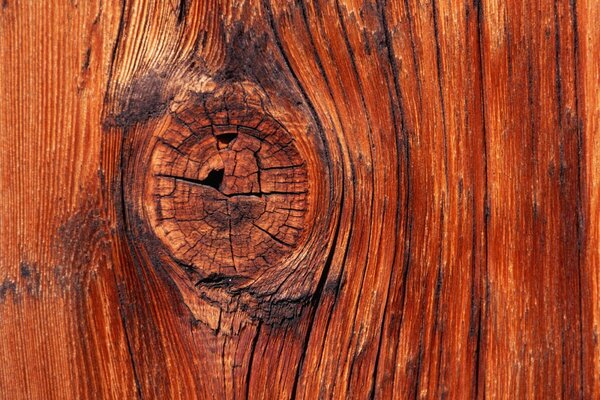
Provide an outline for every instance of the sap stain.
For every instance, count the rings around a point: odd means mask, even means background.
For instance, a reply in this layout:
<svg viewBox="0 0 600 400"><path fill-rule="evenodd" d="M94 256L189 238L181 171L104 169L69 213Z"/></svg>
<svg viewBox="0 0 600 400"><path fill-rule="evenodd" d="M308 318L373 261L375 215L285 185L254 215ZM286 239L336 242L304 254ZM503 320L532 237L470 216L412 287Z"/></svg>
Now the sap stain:
<svg viewBox="0 0 600 400"><path fill-rule="evenodd" d="M7 276L0 284L0 303L3 302L11 293L15 298L17 295L17 287L15 282L12 278L8 277Z"/></svg>
<svg viewBox="0 0 600 400"><path fill-rule="evenodd" d="M134 79L129 85L122 90L116 114L109 115L104 124L105 128L115 126L121 128L127 128L139 123L142 123L160 115L164 112L173 96L168 89L167 81L168 79L165 73L159 73L154 70L145 75Z"/></svg>
<svg viewBox="0 0 600 400"><path fill-rule="evenodd" d="M41 275L39 269L36 265L23 261L20 264L20 275L22 282L21 284L24 285L25 289L30 296L37 297L40 295L41 287Z"/></svg>

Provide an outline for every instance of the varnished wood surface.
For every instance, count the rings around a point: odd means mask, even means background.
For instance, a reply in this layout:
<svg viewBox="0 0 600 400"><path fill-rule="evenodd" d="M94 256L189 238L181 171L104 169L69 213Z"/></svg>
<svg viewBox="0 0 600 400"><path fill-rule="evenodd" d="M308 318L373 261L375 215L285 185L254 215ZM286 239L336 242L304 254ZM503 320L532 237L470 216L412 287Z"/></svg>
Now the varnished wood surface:
<svg viewBox="0 0 600 400"><path fill-rule="evenodd" d="M600 398L600 177L600 31L600 8L594 0L479 1L405 0L229 1L225 0L48 2L3 0L0 11L0 399L331 398L339 399L470 398Z"/></svg>

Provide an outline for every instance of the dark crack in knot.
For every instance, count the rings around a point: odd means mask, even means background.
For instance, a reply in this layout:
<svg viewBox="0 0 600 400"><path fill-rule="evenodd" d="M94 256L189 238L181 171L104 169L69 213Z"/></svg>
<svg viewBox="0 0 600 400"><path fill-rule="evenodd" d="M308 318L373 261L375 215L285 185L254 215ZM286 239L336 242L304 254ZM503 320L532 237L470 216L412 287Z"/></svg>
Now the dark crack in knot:
<svg viewBox="0 0 600 400"><path fill-rule="evenodd" d="M217 169L210 171L205 180L196 181L198 180L188 180L192 183L196 183L208 186L220 191L221 186L223 181L224 173L224 169ZM189 178L178 178L184 180Z"/></svg>
<svg viewBox="0 0 600 400"><path fill-rule="evenodd" d="M222 149L228 147L231 142L238 136L236 131L231 133L225 133L217 136L218 149Z"/></svg>
<svg viewBox="0 0 600 400"><path fill-rule="evenodd" d="M248 279L244 277L235 275L228 275L217 273L213 273L197 281L196 284L198 286L200 285L212 288L227 288L237 286L238 284L246 282Z"/></svg>
<svg viewBox="0 0 600 400"><path fill-rule="evenodd" d="M255 112L249 112L242 118L229 116L226 121L216 121L214 117L203 123L203 114L184 110L167 130L161 134L152 153L147 179L147 187L153 202L147 209L151 225L156 235L165 245L175 260L197 270L203 277L196 282L197 286L230 290L243 284L258 273L276 265L297 246L302 237L307 209L308 180L306 166L297 149L291 136L282 125L269 116Z"/></svg>

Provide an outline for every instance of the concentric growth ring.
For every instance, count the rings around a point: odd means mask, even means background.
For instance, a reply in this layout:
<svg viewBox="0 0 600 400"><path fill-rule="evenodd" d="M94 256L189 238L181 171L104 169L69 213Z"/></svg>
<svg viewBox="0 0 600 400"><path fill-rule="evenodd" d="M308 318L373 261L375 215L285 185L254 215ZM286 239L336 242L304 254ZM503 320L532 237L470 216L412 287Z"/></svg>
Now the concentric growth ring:
<svg viewBox="0 0 600 400"><path fill-rule="evenodd" d="M291 135L269 115L246 114L246 118L229 118L200 126L199 118L192 112L181 113L172 125L161 134L153 149L146 179L146 190L153 200L146 210L153 230L177 261L200 271L203 277L224 276L250 277L278 262L295 248L302 236L307 208L308 181L306 167L295 146Z"/></svg>

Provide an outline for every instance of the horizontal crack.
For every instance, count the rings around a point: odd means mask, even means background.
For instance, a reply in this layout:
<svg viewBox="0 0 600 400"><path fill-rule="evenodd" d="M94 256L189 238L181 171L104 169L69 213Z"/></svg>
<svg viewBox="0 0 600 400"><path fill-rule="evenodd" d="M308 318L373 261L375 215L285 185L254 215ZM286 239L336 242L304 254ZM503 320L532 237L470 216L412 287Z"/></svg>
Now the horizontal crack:
<svg viewBox="0 0 600 400"><path fill-rule="evenodd" d="M178 181L182 181L190 184L197 185L205 187L209 187L217 191L224 196L229 198L233 197L248 196L258 197L261 198L267 195L283 195L304 194L308 192L308 189L289 191L277 191L273 190L267 191L262 191L259 193L248 193L230 194L226 194L213 185L206 182L208 178L203 180L192 178L171 175L165 174L155 174L156 177L170 178Z"/></svg>
<svg viewBox="0 0 600 400"><path fill-rule="evenodd" d="M160 174L154 175L158 177L169 178L179 181L185 182L190 184L195 185L211 188L217 191L222 195L229 198L233 197L250 196L262 198L264 193L248 193L230 194L226 194L222 192L219 188L220 184L215 184L212 179L211 175L214 171L208 174L210 175L205 179L203 180L192 178L177 176L164 174Z"/></svg>
<svg viewBox="0 0 600 400"><path fill-rule="evenodd" d="M227 275L219 273L213 273L197 281L195 285L200 287L200 285L213 288L225 288L235 286L248 280L246 277L238 275Z"/></svg>

